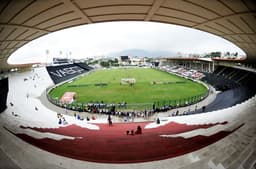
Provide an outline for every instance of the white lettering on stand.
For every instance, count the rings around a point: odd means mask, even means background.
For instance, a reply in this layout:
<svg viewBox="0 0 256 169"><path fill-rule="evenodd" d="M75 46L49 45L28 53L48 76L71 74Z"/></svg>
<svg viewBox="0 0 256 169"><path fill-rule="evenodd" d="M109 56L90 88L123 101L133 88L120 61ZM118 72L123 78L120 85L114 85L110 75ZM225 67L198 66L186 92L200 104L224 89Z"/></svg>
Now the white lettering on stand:
<svg viewBox="0 0 256 169"><path fill-rule="evenodd" d="M54 72L53 71L49 72L51 74L60 78L63 77L67 76L68 75L78 74L79 72L79 74L83 72L84 71L83 69L76 66L72 66L74 67L62 68L64 69L59 69Z"/></svg>

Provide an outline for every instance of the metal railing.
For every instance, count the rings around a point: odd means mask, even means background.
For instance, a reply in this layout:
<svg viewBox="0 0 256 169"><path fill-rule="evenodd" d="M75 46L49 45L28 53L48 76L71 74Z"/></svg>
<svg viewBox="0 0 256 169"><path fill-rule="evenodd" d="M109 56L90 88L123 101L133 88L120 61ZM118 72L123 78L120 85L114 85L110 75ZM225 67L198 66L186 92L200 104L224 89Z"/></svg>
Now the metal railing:
<svg viewBox="0 0 256 169"><path fill-rule="evenodd" d="M96 107L99 110L106 110L111 111L111 109L115 108L115 111L127 111L125 112L132 111L141 111L145 110L150 111L159 111L164 110L162 111L169 110L175 108L183 107L195 104L201 101L207 97L209 93L202 94L190 97L172 100L164 100L156 101L152 103L130 103L132 104L126 103L113 103L95 102L91 103L79 102L75 101L71 103L70 104L61 102L59 98L52 98L49 94L49 93L52 88L50 90L46 92L47 97L50 102L55 105L66 109L71 110L83 112L86 111L90 111L92 107Z"/></svg>

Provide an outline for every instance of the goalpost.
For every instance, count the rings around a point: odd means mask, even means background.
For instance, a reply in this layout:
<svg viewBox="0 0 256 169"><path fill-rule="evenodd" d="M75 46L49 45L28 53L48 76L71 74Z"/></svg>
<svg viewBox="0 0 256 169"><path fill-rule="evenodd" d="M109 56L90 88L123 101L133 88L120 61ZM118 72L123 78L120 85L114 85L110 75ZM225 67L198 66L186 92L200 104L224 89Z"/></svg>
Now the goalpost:
<svg viewBox="0 0 256 169"><path fill-rule="evenodd" d="M126 84L133 85L136 83L136 79L134 78L122 78L120 83L122 84Z"/></svg>

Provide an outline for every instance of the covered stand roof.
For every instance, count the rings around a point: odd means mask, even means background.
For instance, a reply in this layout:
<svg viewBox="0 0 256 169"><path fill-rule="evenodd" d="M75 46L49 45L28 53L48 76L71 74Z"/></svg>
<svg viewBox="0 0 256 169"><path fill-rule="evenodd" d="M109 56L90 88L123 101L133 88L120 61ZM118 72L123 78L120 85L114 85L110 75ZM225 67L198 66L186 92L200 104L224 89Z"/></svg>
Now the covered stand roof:
<svg viewBox="0 0 256 169"><path fill-rule="evenodd" d="M235 0L231 1L223 0L24 0L20 1L14 0L6 0L0 2L0 70L9 69L11 66L7 64L8 57L16 50L25 44L39 37L61 29L75 26L101 22L114 21L125 21L129 20L136 21L149 21L176 24L201 30L220 36L234 43L246 52L249 61L256 61L256 6L254 0Z"/></svg>

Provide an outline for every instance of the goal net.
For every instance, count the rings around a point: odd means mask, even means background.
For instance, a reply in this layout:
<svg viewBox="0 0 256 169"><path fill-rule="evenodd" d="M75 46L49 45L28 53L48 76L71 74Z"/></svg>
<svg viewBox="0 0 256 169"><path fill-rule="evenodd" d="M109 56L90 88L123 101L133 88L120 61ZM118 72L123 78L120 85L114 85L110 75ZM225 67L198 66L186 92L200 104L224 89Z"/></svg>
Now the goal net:
<svg viewBox="0 0 256 169"><path fill-rule="evenodd" d="M132 85L136 83L136 79L134 78L122 78L120 83L123 84L131 84L129 85L133 84Z"/></svg>

